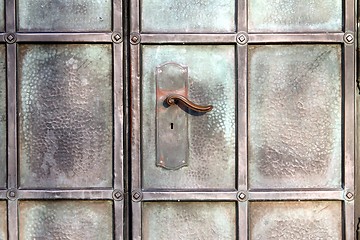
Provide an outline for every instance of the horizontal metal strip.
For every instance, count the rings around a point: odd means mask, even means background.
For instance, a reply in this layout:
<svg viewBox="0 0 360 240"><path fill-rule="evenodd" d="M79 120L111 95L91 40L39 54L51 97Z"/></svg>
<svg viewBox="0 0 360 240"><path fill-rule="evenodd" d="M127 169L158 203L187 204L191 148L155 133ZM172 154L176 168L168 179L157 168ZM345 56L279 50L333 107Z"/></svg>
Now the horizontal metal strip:
<svg viewBox="0 0 360 240"><path fill-rule="evenodd" d="M16 198L19 199L87 199L91 200L102 199L113 199L113 190L17 190L16 193Z"/></svg>
<svg viewBox="0 0 360 240"><path fill-rule="evenodd" d="M207 200L212 201L236 201L237 199L237 192L143 192L143 196L142 201L188 201L186 200L193 201L195 200L199 201L203 201Z"/></svg>
<svg viewBox="0 0 360 240"><path fill-rule="evenodd" d="M253 201L260 200L343 200L344 198L344 191L341 190L337 191L324 191L318 190L320 191L297 191L271 192L267 192L263 191L255 192L250 191L248 194L248 199Z"/></svg>
<svg viewBox="0 0 360 240"><path fill-rule="evenodd" d="M141 43L148 44L181 43L236 43L237 34L141 34ZM301 33L297 34L248 34L248 43L281 43L304 42L343 42L344 33Z"/></svg>
<svg viewBox="0 0 360 240"><path fill-rule="evenodd" d="M17 40L17 42L92 42L90 43L97 42L107 42L111 43L112 41L112 33L18 33L16 34Z"/></svg>
<svg viewBox="0 0 360 240"><path fill-rule="evenodd" d="M1 200L2 199L6 199L7 197L7 190L0 190L0 202Z"/></svg>
<svg viewBox="0 0 360 240"><path fill-rule="evenodd" d="M249 34L249 43L270 43L303 42L343 42L344 33L305 33L303 34Z"/></svg>
<svg viewBox="0 0 360 240"><path fill-rule="evenodd" d="M5 38L6 34L4 33L0 33L0 43L5 43Z"/></svg>

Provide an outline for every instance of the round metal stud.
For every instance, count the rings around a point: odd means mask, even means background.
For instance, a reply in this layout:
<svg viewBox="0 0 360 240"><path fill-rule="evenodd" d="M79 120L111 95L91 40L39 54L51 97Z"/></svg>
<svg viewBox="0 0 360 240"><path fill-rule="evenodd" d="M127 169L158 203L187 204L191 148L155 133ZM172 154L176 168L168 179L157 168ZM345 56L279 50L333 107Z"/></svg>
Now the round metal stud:
<svg viewBox="0 0 360 240"><path fill-rule="evenodd" d="M135 202L140 202L142 199L142 192L138 191L133 191L132 194L132 200Z"/></svg>
<svg viewBox="0 0 360 240"><path fill-rule="evenodd" d="M243 45L247 44L248 40L248 36L247 33L243 32L239 32L236 37L237 44L238 43L242 45Z"/></svg>
<svg viewBox="0 0 360 240"><path fill-rule="evenodd" d="M238 192L237 197L238 200L243 202L244 201L248 200L247 199L247 196L245 192Z"/></svg>
<svg viewBox="0 0 360 240"><path fill-rule="evenodd" d="M122 35L119 33L113 33L112 36L112 41L115 43L121 43L123 40Z"/></svg>
<svg viewBox="0 0 360 240"><path fill-rule="evenodd" d="M122 191L118 190L114 190L113 193L113 199L116 201L120 201L124 199L124 193L123 195Z"/></svg>
<svg viewBox="0 0 360 240"><path fill-rule="evenodd" d="M7 198L10 200L16 200L17 198L17 190L15 189L9 189L7 192Z"/></svg>
<svg viewBox="0 0 360 240"><path fill-rule="evenodd" d="M349 200L353 200L354 196L354 193L349 191L347 192L346 192L345 196L346 200L351 201Z"/></svg>
<svg viewBox="0 0 360 240"><path fill-rule="evenodd" d="M130 36L130 40L131 44L134 44L135 45L140 43L141 39L140 35L137 33L131 33Z"/></svg>
<svg viewBox="0 0 360 240"><path fill-rule="evenodd" d="M5 35L4 39L7 43L11 44L15 43L17 39L15 34L13 33L9 33Z"/></svg>
<svg viewBox="0 0 360 240"><path fill-rule="evenodd" d="M348 32L344 34L344 42L348 44L350 44L354 43L354 38L355 40L353 33Z"/></svg>

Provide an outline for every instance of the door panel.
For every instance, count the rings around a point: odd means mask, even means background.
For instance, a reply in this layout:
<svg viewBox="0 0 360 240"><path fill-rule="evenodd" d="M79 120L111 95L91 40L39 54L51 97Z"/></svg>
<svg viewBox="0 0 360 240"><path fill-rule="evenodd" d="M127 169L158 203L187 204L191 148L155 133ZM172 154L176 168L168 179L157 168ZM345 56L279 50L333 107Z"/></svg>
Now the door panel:
<svg viewBox="0 0 360 240"><path fill-rule="evenodd" d="M341 132L341 113L342 109L341 96L341 70L342 54L340 45L252 45L249 49L249 71L248 88L249 96L248 100L249 112L248 118L249 134L249 182L250 188L313 188L320 187L341 188Z"/></svg>
<svg viewBox="0 0 360 240"><path fill-rule="evenodd" d="M111 31L112 21L112 0L65 0L59 1L37 0L29 1L23 0L19 0L17 4L18 14L18 31L28 32L78 32Z"/></svg>
<svg viewBox="0 0 360 240"><path fill-rule="evenodd" d="M7 189L0 190L1 212L7 211L5 215L1 213L0 228L7 227L8 237L0 229L0 239L18 240L35 239L124 239L125 188L124 179L123 125L123 45L122 0L68 1L20 1L5 1L6 25L0 40L6 46L1 53L6 67L6 84L0 85L2 99L6 88L7 138L7 149L2 149L1 155L7 154Z"/></svg>
<svg viewBox="0 0 360 240"><path fill-rule="evenodd" d="M249 0L249 17L248 26L249 32L320 32L329 31L333 32L342 30L343 22L343 2L336 0L322 0L318 1L310 0L302 1L290 0Z"/></svg>
<svg viewBox="0 0 360 240"><path fill-rule="evenodd" d="M142 87L142 136L143 150L142 154L143 162L143 188L220 188L235 189L235 183L235 73L234 62L235 50L233 46L199 46L145 45L142 49L142 74L143 78ZM204 114L199 114L193 111L189 113L187 109L180 109L182 106L172 106L163 109L165 117L169 114L172 108L179 108L179 111L185 112L188 122L187 128L178 129L176 124L165 126L161 126L156 123L160 120L157 113L156 106L157 101L155 72L158 66L170 62L177 63L188 68L188 97L193 102L204 105L213 104L214 110ZM165 145L156 145L157 138L163 138L167 141L171 141L168 135L156 135L160 127L168 128L178 134L186 131L183 141L188 141L189 147L185 152L177 152L178 155L183 154L188 156L188 166L171 171L155 165L156 161L157 151L162 151L161 147L169 147ZM174 144L175 148L183 143L176 140L169 145ZM170 158L175 153L170 153Z"/></svg>
<svg viewBox="0 0 360 240"><path fill-rule="evenodd" d="M143 205L143 239L235 239L236 233L236 205L232 203L185 202L177 203L150 202Z"/></svg>
<svg viewBox="0 0 360 240"><path fill-rule="evenodd" d="M82 239L107 240L113 239L112 234L113 225L112 214L113 214L111 201L32 201L20 201L19 206L20 220L19 218L20 239L71 239L78 240Z"/></svg>
<svg viewBox="0 0 360 240"><path fill-rule="evenodd" d="M250 239L288 240L289 239L326 239L333 240L342 239L342 221L340 217L342 214L342 204L338 201L310 201L306 202L252 202L250 205Z"/></svg>
<svg viewBox="0 0 360 240"><path fill-rule="evenodd" d="M143 0L141 3L141 23L142 31L147 32L162 32L166 33L177 32L235 32L235 0L201 0L195 1L187 0L183 1L161 0Z"/></svg>
<svg viewBox="0 0 360 240"><path fill-rule="evenodd" d="M112 49L110 44L57 44L53 45L21 44L18 48L18 74L19 134L20 186L24 188L56 188L111 187L112 183L112 156L112 114Z"/></svg>
<svg viewBox="0 0 360 240"><path fill-rule="evenodd" d="M7 239L7 206L6 201L0 201L0 239Z"/></svg>
<svg viewBox="0 0 360 240"><path fill-rule="evenodd" d="M354 136L355 10L353 1L338 1L332 0L299 2L289 1L263 1L253 0L221 3L220 11L226 11L228 16L207 15L218 2L193 1L191 5L186 1L171 2L140 0L131 2L130 42L131 66L131 140L132 239L170 239L191 239L194 235L201 239L213 238L206 229L214 224L210 221L197 228L198 219L208 218L209 208L195 217L189 217L186 224L170 217L201 209L200 205L236 206L235 223L237 233L219 239L295 239L299 238L354 239ZM175 105L169 104L170 89L179 92L198 104L213 104L213 110L200 114L192 114L178 99ZM172 168L166 167L165 161L172 163L187 157L189 161ZM233 12L235 27L228 23L228 28L219 27ZM159 73L167 63L175 66L165 74ZM157 88L158 84L168 77L168 88ZM174 107L181 107L185 113L175 113ZM216 18L217 22L207 29L207 23ZM174 116L178 116L180 129L173 128L177 123ZM157 152L166 152L161 149L167 147L167 158ZM188 146L188 153L183 154L184 146ZM151 213L150 206L158 206ZM181 225L184 229L174 227Z"/></svg>

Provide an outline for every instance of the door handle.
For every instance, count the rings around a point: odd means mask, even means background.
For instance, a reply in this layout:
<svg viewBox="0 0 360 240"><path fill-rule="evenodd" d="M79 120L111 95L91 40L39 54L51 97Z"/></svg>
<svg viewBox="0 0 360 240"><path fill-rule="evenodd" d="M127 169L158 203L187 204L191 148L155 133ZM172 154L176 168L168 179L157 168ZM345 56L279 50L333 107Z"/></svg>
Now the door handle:
<svg viewBox="0 0 360 240"><path fill-rule="evenodd" d="M183 96L179 94L169 94L166 98L165 100L167 104L171 106L172 105L178 104L180 102L190 109L194 111L203 113L204 112L208 112L212 110L214 106L210 105L202 106L194 103L184 96Z"/></svg>

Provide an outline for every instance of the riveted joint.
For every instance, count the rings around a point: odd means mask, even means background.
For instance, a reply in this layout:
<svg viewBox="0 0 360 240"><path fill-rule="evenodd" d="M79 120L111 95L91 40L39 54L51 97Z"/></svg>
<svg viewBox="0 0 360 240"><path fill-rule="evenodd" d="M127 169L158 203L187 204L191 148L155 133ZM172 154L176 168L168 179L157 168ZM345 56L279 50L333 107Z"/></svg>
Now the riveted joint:
<svg viewBox="0 0 360 240"><path fill-rule="evenodd" d="M344 35L343 39L346 44L353 44L355 40L354 33L350 32L346 32Z"/></svg>
<svg viewBox="0 0 360 240"><path fill-rule="evenodd" d="M345 194L345 200L350 201L354 200L354 193L351 191L346 191Z"/></svg>
<svg viewBox="0 0 360 240"><path fill-rule="evenodd" d="M241 191L237 193L237 197L238 201L244 202L247 201L248 197L246 192Z"/></svg>
<svg viewBox="0 0 360 240"><path fill-rule="evenodd" d="M243 45L247 44L249 39L248 36L249 35L245 32L239 32L236 37L236 40L238 44Z"/></svg>
<svg viewBox="0 0 360 240"><path fill-rule="evenodd" d="M114 190L112 195L114 200L117 201L122 201L124 199L124 195L122 191L118 190Z"/></svg>
<svg viewBox="0 0 360 240"><path fill-rule="evenodd" d="M8 199L13 201L17 199L18 195L17 190L15 189L9 189L7 192L7 197Z"/></svg>
<svg viewBox="0 0 360 240"><path fill-rule="evenodd" d="M140 202L142 199L143 195L141 191L137 190L136 190L132 192L132 201L136 202Z"/></svg>
<svg viewBox="0 0 360 240"><path fill-rule="evenodd" d="M112 35L112 41L115 43L121 43L123 40L122 34L120 33L114 32Z"/></svg>
<svg viewBox="0 0 360 240"><path fill-rule="evenodd" d="M136 45L140 43L141 39L141 37L139 33L134 32L130 34L130 43L134 45Z"/></svg>
<svg viewBox="0 0 360 240"><path fill-rule="evenodd" d="M16 34L14 33L7 33L9 34L5 34L4 39L6 43L12 44L16 42L17 40Z"/></svg>

